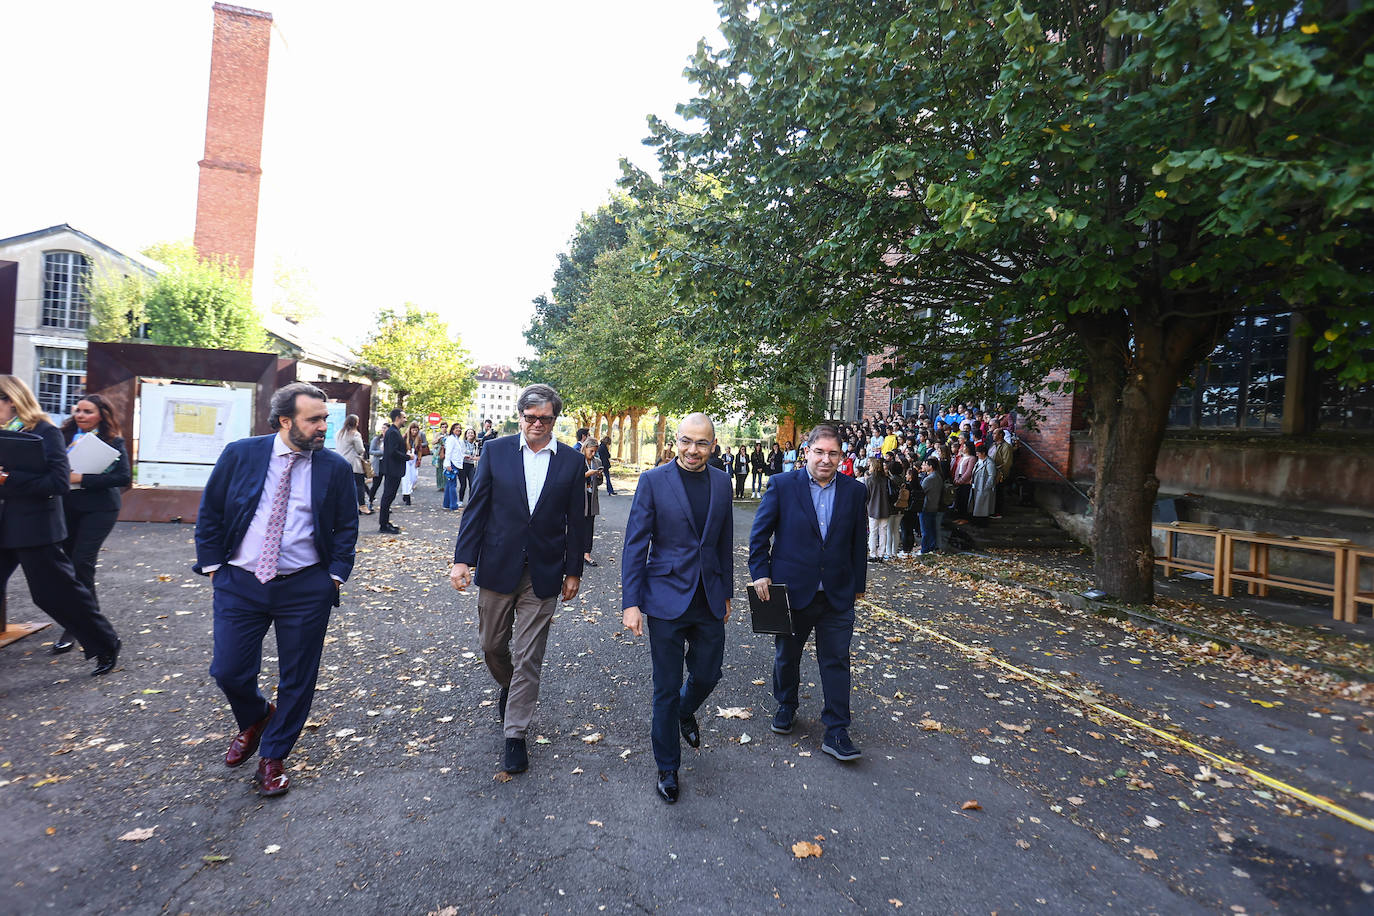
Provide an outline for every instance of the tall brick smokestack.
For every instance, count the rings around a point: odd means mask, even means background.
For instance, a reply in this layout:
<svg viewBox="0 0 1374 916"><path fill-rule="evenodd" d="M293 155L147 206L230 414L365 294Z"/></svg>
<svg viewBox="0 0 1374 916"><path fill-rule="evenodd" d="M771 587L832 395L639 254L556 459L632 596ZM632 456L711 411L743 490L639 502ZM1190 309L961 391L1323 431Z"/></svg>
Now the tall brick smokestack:
<svg viewBox="0 0 1374 916"><path fill-rule="evenodd" d="M222 3L215 3L213 36L204 159L199 162L200 171L194 244L202 257L220 256L237 262L240 272L246 276L253 269L259 196L260 162L272 14Z"/></svg>

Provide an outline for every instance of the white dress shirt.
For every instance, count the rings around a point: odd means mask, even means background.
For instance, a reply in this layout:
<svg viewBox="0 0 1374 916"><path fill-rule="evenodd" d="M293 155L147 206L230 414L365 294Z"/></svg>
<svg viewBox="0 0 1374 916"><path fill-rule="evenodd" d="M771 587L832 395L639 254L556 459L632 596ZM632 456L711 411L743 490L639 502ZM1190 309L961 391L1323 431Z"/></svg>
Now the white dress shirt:
<svg viewBox="0 0 1374 916"><path fill-rule="evenodd" d="M547 445L537 451L530 448L522 432L520 439L520 450L523 460L528 508L532 516L545 483L552 456L556 452L557 440L551 436Z"/></svg>

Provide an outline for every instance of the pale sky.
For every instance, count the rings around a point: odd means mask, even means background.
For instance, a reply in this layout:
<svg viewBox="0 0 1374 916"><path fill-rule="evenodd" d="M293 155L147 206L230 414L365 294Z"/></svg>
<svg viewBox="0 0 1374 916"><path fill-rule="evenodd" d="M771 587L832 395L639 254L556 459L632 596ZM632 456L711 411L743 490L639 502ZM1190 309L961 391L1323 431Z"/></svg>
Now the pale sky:
<svg viewBox="0 0 1374 916"><path fill-rule="evenodd" d="M642 144L649 112L668 117L693 91L681 74L700 37L720 46L713 0L533 0L521 3L361 2L354 0L267 0L241 3L274 14L256 258L259 302L265 306L277 260L308 272L333 333L354 344L363 338L377 308L411 301L442 313L478 362L514 363L526 350L520 331L531 315L530 299L550 288L553 269L580 215L604 202L618 176L619 156L653 169L653 152ZM212 21L212 0L47 0L5 3L0 40L0 85L6 86L5 141L0 153L0 239L66 222L126 252L193 234L199 159L203 157Z"/></svg>

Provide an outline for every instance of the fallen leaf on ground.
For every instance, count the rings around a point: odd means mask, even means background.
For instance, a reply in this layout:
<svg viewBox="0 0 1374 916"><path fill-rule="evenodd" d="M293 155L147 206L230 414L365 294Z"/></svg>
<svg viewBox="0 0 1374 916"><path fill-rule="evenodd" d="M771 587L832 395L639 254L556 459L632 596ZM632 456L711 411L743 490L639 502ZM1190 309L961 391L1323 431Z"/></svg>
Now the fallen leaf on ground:
<svg viewBox="0 0 1374 916"><path fill-rule="evenodd" d="M1085 798L1078 796L1072 796L1067 798L1067 801L1071 804L1078 806L1085 804Z"/></svg>
<svg viewBox="0 0 1374 916"><path fill-rule="evenodd" d="M961 810L982 810L981 804L975 800L968 800L961 805Z"/></svg>
<svg viewBox="0 0 1374 916"><path fill-rule="evenodd" d="M1144 820L1145 827L1156 828L1161 827L1163 822L1151 816L1146 816Z"/></svg>
<svg viewBox="0 0 1374 916"><path fill-rule="evenodd" d="M990 758L980 755L976 755L971 758L974 763L981 765L989 765L991 762Z"/></svg>
<svg viewBox="0 0 1374 916"><path fill-rule="evenodd" d="M1145 859L1150 860L1157 860L1158 856L1152 849L1140 846L1135 846L1134 851L1135 853Z"/></svg>
<svg viewBox="0 0 1374 916"><path fill-rule="evenodd" d="M603 734L600 732L596 732L591 734L583 736L581 740L585 743L592 744L599 742L603 738Z"/></svg>
<svg viewBox="0 0 1374 916"><path fill-rule="evenodd" d="M208 864L217 864L228 861L230 857L225 855L206 855L202 857L202 861Z"/></svg>
<svg viewBox="0 0 1374 916"><path fill-rule="evenodd" d="M1015 732L1019 734L1024 734L1029 730L1029 726L1009 724L1004 722L998 721L998 725L1004 729Z"/></svg>
<svg viewBox="0 0 1374 916"><path fill-rule="evenodd" d="M941 722L927 718L920 720L919 724L922 730L935 731L939 731L941 728Z"/></svg>
<svg viewBox="0 0 1374 916"><path fill-rule="evenodd" d="M603 822L596 820L588 820L588 825L600 828L604 826Z"/></svg>
<svg viewBox="0 0 1374 916"><path fill-rule="evenodd" d="M503 770L496 773L493 778L496 781L503 783L509 782L514 777L508 772Z"/></svg>
<svg viewBox="0 0 1374 916"><path fill-rule="evenodd" d="M751 743L752 739L751 736L746 733L742 733L739 739L739 742L741 745Z"/></svg>
<svg viewBox="0 0 1374 916"><path fill-rule="evenodd" d="M717 707L717 717L729 719L748 719L752 718L752 713L749 708L741 707Z"/></svg>
<svg viewBox="0 0 1374 916"><path fill-rule="evenodd" d="M1017 839L1015 843L1019 848L1024 849L1029 849L1031 844L1027 840L1023 839Z"/></svg>
<svg viewBox="0 0 1374 916"><path fill-rule="evenodd" d="M144 841L152 837L156 828L156 824L153 827L132 829L117 838L122 841L132 841L137 842Z"/></svg>
<svg viewBox="0 0 1374 916"><path fill-rule="evenodd" d="M900 899L896 898L889 898L888 903L892 905L895 908L901 908L904 904Z"/></svg>
<svg viewBox="0 0 1374 916"><path fill-rule="evenodd" d="M791 847L792 852L795 858L818 857L822 856L822 847L815 843L808 841L799 841Z"/></svg>

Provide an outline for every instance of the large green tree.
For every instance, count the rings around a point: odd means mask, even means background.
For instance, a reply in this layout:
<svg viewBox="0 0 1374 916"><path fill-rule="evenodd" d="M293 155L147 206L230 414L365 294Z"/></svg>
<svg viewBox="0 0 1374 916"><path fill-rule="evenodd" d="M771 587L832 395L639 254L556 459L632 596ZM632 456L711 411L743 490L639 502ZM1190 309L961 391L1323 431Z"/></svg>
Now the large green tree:
<svg viewBox="0 0 1374 916"><path fill-rule="evenodd" d="M92 340L121 340L137 337L140 327L147 324L147 339L152 343L173 346L252 351L266 349L266 340L250 287L232 264L216 259L202 259L188 242L169 242L151 246L143 252L165 268L151 281L139 274L119 277L97 275L92 285L92 325L88 333Z"/></svg>
<svg viewBox="0 0 1374 916"><path fill-rule="evenodd" d="M464 412L470 404L476 388L476 369L458 337L450 333L447 323L436 312L424 310L412 303L406 303L400 310L384 309L378 313L375 327L361 348L360 355L369 364L387 371L386 383L396 395L396 407L405 408L410 404L411 413L435 411L451 417Z"/></svg>
<svg viewBox="0 0 1374 916"><path fill-rule="evenodd" d="M753 334L765 349L837 350L845 358L896 347L891 371L899 383L959 385L967 397L989 397L996 382L1035 391L1050 368L1067 368L1089 398L1095 462L1095 574L1100 587L1128 601L1150 601L1154 591L1149 516L1158 487L1154 470L1175 388L1243 313L1295 312L1324 331L1315 340L1321 359L1353 383L1370 377L1362 353L1371 319L1370 229L1374 195L1374 53L1374 15L1368 2L1295 3L1278 0L934 0L727 0L721 2L723 49L701 46L689 71L700 95L679 108L689 128L653 123L665 173L662 187L634 173L629 178L640 200L676 200L712 181L723 190L693 211L663 207L657 240L672 268L675 294L711 313L695 327L722 340Z"/></svg>

